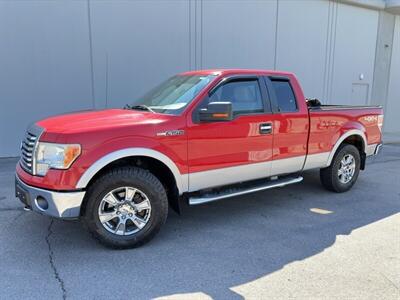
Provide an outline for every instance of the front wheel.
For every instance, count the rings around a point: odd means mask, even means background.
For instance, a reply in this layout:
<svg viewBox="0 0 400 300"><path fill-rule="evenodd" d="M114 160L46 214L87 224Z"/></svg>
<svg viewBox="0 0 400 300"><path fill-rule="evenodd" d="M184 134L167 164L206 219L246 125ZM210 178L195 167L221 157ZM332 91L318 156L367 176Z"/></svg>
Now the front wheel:
<svg viewBox="0 0 400 300"><path fill-rule="evenodd" d="M345 192L351 189L355 183L358 177L360 169L360 155L359 151L354 145L345 144L340 146L335 155L330 166L326 168L320 170L320 179L323 186L327 189L338 193Z"/></svg>
<svg viewBox="0 0 400 300"><path fill-rule="evenodd" d="M134 167L123 167L114 169L97 179L90 187L88 191L85 208L83 214L83 222L85 226L94 237L104 245L114 248L131 248L139 246L149 241L160 229L166 220L168 212L168 202L165 189L159 180L151 173L146 170Z"/></svg>

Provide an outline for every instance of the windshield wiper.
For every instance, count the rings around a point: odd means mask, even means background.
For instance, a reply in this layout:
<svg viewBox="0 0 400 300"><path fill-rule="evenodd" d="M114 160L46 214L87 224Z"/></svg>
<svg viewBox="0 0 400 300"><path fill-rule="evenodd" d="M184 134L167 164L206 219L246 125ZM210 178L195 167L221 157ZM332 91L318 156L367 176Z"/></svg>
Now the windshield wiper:
<svg viewBox="0 0 400 300"><path fill-rule="evenodd" d="M127 103L124 107L124 109L141 110L145 111L149 111L153 113L155 113L151 108L147 106L142 104L140 105L134 105L132 106L128 104Z"/></svg>

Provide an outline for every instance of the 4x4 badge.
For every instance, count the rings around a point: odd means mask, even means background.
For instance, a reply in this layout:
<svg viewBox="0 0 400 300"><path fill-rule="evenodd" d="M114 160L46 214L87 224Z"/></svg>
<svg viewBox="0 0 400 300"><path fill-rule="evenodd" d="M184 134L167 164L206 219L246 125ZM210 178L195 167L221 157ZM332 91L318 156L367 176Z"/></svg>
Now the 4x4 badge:
<svg viewBox="0 0 400 300"><path fill-rule="evenodd" d="M183 130L168 130L170 131L161 132L157 133L157 136L171 136L184 135L185 131Z"/></svg>

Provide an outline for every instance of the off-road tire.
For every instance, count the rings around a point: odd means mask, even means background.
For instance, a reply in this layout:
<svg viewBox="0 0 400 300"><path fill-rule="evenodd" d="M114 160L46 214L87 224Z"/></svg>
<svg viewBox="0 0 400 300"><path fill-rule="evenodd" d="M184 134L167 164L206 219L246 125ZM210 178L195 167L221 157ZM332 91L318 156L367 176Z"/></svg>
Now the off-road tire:
<svg viewBox="0 0 400 300"><path fill-rule="evenodd" d="M339 193L345 192L351 189L357 180L359 174L361 161L360 157L360 153L358 149L354 146L349 144L342 144L338 149L335 154L329 167L320 170L320 180L323 186L328 190ZM338 171L340 167L341 161L346 154L350 154L354 157L355 161L355 170L354 174L351 179L348 183L343 183L339 180Z"/></svg>
<svg viewBox="0 0 400 300"><path fill-rule="evenodd" d="M118 249L134 248L143 245L152 239L159 231L161 227L165 222L168 214L168 201L165 189L160 181L151 173L147 170L135 167L120 167L111 170L94 181L89 187L85 197L85 201L81 219L84 225L94 238L104 245L111 248ZM147 196L151 204L151 215L146 225L139 231L131 235L123 236L111 233L105 229L99 218L98 212L100 203L105 195L114 189L124 186L131 186L140 190Z"/></svg>

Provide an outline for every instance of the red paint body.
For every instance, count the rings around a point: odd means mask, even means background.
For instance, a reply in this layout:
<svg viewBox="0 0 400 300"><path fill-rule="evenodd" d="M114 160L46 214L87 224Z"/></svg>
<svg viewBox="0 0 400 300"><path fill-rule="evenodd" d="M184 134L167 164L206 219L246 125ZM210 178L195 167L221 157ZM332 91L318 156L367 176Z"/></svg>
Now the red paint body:
<svg viewBox="0 0 400 300"><path fill-rule="evenodd" d="M175 163L181 174L203 171L232 166L249 164L331 151L336 142L342 134L353 129L361 130L365 134L368 144L381 143L381 133L376 123L368 123L363 116L377 116L382 114L382 109L378 108L351 109L347 110L309 111L303 93L295 76L290 73L258 70L210 70L189 72L183 74L219 74L194 100L180 116L131 110L113 109L75 113L48 118L37 123L41 127L45 129L40 141L60 143L77 143L82 145L82 153L68 170L49 170L45 177L33 176L27 173L18 165L17 174L27 184L42 188L54 190L73 190L81 176L91 165L104 156L116 150L132 147L150 148L167 156ZM289 76L298 104L299 111L291 113L273 113L245 116L239 116L232 121L195 124L192 120L192 113L211 88L226 76L248 74L263 76ZM261 135L258 131L259 123L273 122L273 135ZM157 136L158 132L177 129L185 130L185 134L176 136Z"/></svg>

